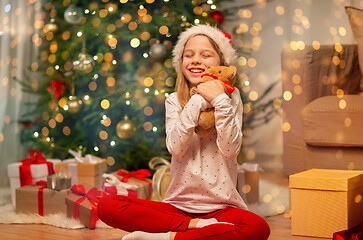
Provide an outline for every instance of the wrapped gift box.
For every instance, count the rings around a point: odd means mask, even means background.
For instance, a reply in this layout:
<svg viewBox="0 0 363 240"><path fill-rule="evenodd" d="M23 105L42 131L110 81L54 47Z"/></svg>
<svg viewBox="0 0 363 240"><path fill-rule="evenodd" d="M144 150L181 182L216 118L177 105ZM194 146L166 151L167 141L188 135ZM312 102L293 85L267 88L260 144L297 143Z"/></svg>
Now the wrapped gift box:
<svg viewBox="0 0 363 240"><path fill-rule="evenodd" d="M71 177L69 177L62 173L58 173L60 174L53 174L49 176L47 176L47 187L48 189L59 190L71 188Z"/></svg>
<svg viewBox="0 0 363 240"><path fill-rule="evenodd" d="M82 224L91 229L95 228L96 223L98 219L97 212L97 207L99 199L106 195L106 193L97 189L97 188L91 186L87 184L82 185L73 185L71 189L71 193L65 198L65 202L67 207L67 217L72 218L79 219Z"/></svg>
<svg viewBox="0 0 363 240"><path fill-rule="evenodd" d="M332 238L334 232L347 229L363 223L363 202L362 198L363 188L363 171L349 170L312 169L289 176L291 215L291 227L293 235L297 235Z"/></svg>
<svg viewBox="0 0 363 240"><path fill-rule="evenodd" d="M15 198L16 190L16 189L22 186L20 178L20 166L24 164L21 162L16 162L7 165L7 169L10 185L12 201L13 205L15 205L16 201L16 196ZM40 163L42 164L35 163L37 164L31 164L30 167L32 181L26 184L34 183L41 180L46 181L49 174L48 167L49 166L45 163ZM57 159L46 159L47 162L51 162L53 165L53 169L55 164L56 163L61 161Z"/></svg>
<svg viewBox="0 0 363 240"><path fill-rule="evenodd" d="M102 190L107 193L111 195L122 195L132 197L137 197L137 193L136 190L138 187L129 183L120 182L120 181L116 176L109 174L103 174L104 181L102 185Z"/></svg>
<svg viewBox="0 0 363 240"><path fill-rule="evenodd" d="M259 201L259 187L260 171L262 171L258 164L252 163L243 163L242 165L238 165L238 168L237 189L241 197L242 197L246 204L251 204L260 202Z"/></svg>
<svg viewBox="0 0 363 240"><path fill-rule="evenodd" d="M70 189L66 189L59 191L53 190L46 188L42 188L45 186L31 184L33 185L27 185L16 189L16 213L35 214L44 215L61 213L66 214L66 210L65 197L70 193ZM40 190L43 193L39 193ZM40 213L43 211L43 214ZM41 196L38 195L41 194Z"/></svg>
<svg viewBox="0 0 363 240"><path fill-rule="evenodd" d="M139 169L141 170L133 171L129 172L124 170L119 170L110 174L116 176L119 180L119 181L132 184L137 186L136 190L135 190L137 194L137 198L144 199L150 199L151 193L151 180L145 177L151 176L151 173L146 169Z"/></svg>
<svg viewBox="0 0 363 240"><path fill-rule="evenodd" d="M72 185L77 184L88 184L97 188L101 188L103 180L102 175L107 169L107 165L104 159L99 159L94 162L78 162L74 159L68 159L55 164L55 173L59 173L64 170L68 176L69 176L73 179L71 181Z"/></svg>
<svg viewBox="0 0 363 240"><path fill-rule="evenodd" d="M157 201L161 201L164 199L166 192L169 187L171 182L170 163L170 162L165 159L158 157L153 157L149 162L149 168L156 171L154 172L152 179L152 200Z"/></svg>

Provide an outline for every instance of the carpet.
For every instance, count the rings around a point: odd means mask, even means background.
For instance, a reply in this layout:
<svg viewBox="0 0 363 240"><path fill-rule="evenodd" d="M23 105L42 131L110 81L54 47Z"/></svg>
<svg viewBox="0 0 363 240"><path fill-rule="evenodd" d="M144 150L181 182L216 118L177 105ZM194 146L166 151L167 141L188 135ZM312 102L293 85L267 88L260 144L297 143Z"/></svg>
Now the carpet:
<svg viewBox="0 0 363 240"><path fill-rule="evenodd" d="M0 189L0 223L7 224L45 224L68 229L76 229L85 228L85 226L78 220L67 218L66 214L55 214L43 216L40 216L36 214L15 214L15 208L11 203L10 189L6 188L4 189ZM251 211L262 217L272 216L284 213L285 211L289 209L289 198L288 196L289 192L288 187L275 184L264 180L260 180L260 203L257 203L248 205L250 211ZM111 228L102 222L102 221L98 220L96 224L96 228Z"/></svg>

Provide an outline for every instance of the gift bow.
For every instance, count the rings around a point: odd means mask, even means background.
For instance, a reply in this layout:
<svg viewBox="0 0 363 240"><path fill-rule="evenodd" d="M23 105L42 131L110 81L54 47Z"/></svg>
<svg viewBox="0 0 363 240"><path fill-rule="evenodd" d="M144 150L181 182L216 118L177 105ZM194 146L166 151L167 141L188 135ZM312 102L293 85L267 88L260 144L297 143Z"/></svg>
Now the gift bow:
<svg viewBox="0 0 363 240"><path fill-rule="evenodd" d="M48 171L48 175L50 175L54 174L54 172L53 163L49 162L48 163L44 157L43 158L42 152L34 150L35 149L30 149L29 152L30 158L28 158L21 160L22 164L19 167L20 182L21 186L28 185L32 183L32 175L30 166L33 164L47 164Z"/></svg>
<svg viewBox="0 0 363 240"><path fill-rule="evenodd" d="M144 177L148 177L152 175L148 169L140 169L136 171L127 172L120 170L119 169L116 173L119 175L123 176L124 177L120 180L123 182L129 182L130 177L136 178L146 182L149 184L147 199L149 199L151 195L151 181L150 181Z"/></svg>
<svg viewBox="0 0 363 240"><path fill-rule="evenodd" d="M128 182L130 177L133 177L142 180L146 180L143 178L151 176L151 174L149 170L147 169L139 169L139 170L128 172L120 170L117 171L117 174L123 176L122 181L127 183Z"/></svg>
<svg viewBox="0 0 363 240"><path fill-rule="evenodd" d="M70 149L67 151L72 155L74 156L76 162L81 163L98 163L101 159L101 158L88 154L85 155L85 157L82 157L82 154L80 150L77 152Z"/></svg>
<svg viewBox="0 0 363 240"><path fill-rule="evenodd" d="M224 81L222 79L222 81L225 86L227 91L231 94L233 93L235 89L234 90L234 86L229 83L230 82ZM202 75L201 76L201 77L208 76L214 79L218 80L218 77L212 74L206 73Z"/></svg>
<svg viewBox="0 0 363 240"><path fill-rule="evenodd" d="M40 180L42 181L37 181L34 185L41 186L38 190L38 213L40 216L44 216L44 207L43 192L45 187L46 189L47 185L47 181L46 181Z"/></svg>
<svg viewBox="0 0 363 240"><path fill-rule="evenodd" d="M80 203L84 201L86 198L90 201L92 209L91 210L91 217L90 224L89 228L91 229L95 228L96 223L98 219L97 212L97 206L100 199L106 195L106 193L97 189L98 188L92 187L87 193L83 185L73 185L71 189L72 193L76 194L77 195L81 195L82 197L75 201L74 208L74 218L78 220L79 214L79 207Z"/></svg>
<svg viewBox="0 0 363 240"><path fill-rule="evenodd" d="M65 86L65 82L56 80L52 80L50 84L50 87L48 87L48 91L50 91L54 89L55 89L54 92L54 97L55 99L59 99L62 95L64 86Z"/></svg>
<svg viewBox="0 0 363 240"><path fill-rule="evenodd" d="M363 224L361 224L359 225L349 229L337 232L334 233L333 236L332 240L359 240L363 239Z"/></svg>
<svg viewBox="0 0 363 240"><path fill-rule="evenodd" d="M161 185L162 179L164 175L166 172L170 172L170 162L162 158L158 157L153 157L149 162L149 168L156 171L153 176L152 181L152 188L156 198L158 201L162 201L163 199L161 192Z"/></svg>
<svg viewBox="0 0 363 240"><path fill-rule="evenodd" d="M118 195L116 194L128 196L129 194L128 189L134 191L138 190L137 189L137 186L131 183L120 182L118 178L116 176L109 174L104 173L102 177L106 179L106 183L110 186L106 186L104 182L103 185L103 187L105 191L113 195Z"/></svg>

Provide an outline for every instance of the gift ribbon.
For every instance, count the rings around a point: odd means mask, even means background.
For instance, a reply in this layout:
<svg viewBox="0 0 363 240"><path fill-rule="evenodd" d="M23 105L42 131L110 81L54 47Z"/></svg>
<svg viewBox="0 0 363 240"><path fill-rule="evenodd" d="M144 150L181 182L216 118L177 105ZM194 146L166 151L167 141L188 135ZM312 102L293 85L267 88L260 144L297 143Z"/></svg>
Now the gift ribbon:
<svg viewBox="0 0 363 240"><path fill-rule="evenodd" d="M112 195L122 195L134 197L134 196L137 197L137 192L136 194L137 187L138 186L133 184L122 182L120 182L118 178L113 175L104 173L102 177L106 179L106 181L104 181L102 185L102 189L106 192Z"/></svg>
<svg viewBox="0 0 363 240"><path fill-rule="evenodd" d="M225 86L227 91L231 94L234 92L234 86L230 84L230 83L226 81L221 81L223 82ZM206 73L202 75L201 76L201 77L208 76L214 79L218 80L218 77L212 74Z"/></svg>
<svg viewBox="0 0 363 240"><path fill-rule="evenodd" d="M48 187L47 186L47 182L45 181L37 181L34 185L41 186L38 190L38 213L40 216L44 216L44 205L43 194L44 188Z"/></svg>
<svg viewBox="0 0 363 240"><path fill-rule="evenodd" d="M52 80L50 84L50 87L48 87L48 91L50 91L54 89L55 89L54 92L54 97L55 99L59 99L62 95L64 86L65 86L65 82L56 80Z"/></svg>
<svg viewBox="0 0 363 240"><path fill-rule="evenodd" d="M77 195L81 195L82 197L75 201L74 208L74 218L78 220L79 214L79 207L80 203L84 201L86 198L90 201L91 205L91 217L89 229L94 229L97 221L98 220L97 211L97 205L99 201L99 199L105 196L106 194L105 192L101 191L94 187L92 188L87 192L86 191L83 185L73 185L71 189L72 193L73 193Z"/></svg>
<svg viewBox="0 0 363 240"><path fill-rule="evenodd" d="M162 179L164 175L166 172L170 172L170 162L162 158L158 157L153 157L149 162L149 168L156 171L153 176L152 181L152 188L155 195L156 200L160 201L164 200L163 199L161 191L161 185Z"/></svg>
<svg viewBox="0 0 363 240"><path fill-rule="evenodd" d="M363 224L361 224L359 225L349 229L337 232L334 233L333 236L332 240L359 240L363 239Z"/></svg>
<svg viewBox="0 0 363 240"><path fill-rule="evenodd" d="M119 175L123 176L121 180L123 182L128 182L130 177L133 177L139 179L148 183L149 185L148 194L147 199L149 199L151 194L151 181L147 179L144 178L146 177L150 177L151 175L150 171L147 169L139 169L139 170L128 172L120 170L119 169L116 173Z"/></svg>
<svg viewBox="0 0 363 240"><path fill-rule="evenodd" d="M32 183L32 175L30 166L33 164L47 164L48 170L48 175L50 175L54 174L54 172L53 163L49 162L48 163L44 157L43 158L42 152L31 149L29 151L30 158L28 158L21 160L22 164L19 167L20 182L21 186L28 185Z"/></svg>

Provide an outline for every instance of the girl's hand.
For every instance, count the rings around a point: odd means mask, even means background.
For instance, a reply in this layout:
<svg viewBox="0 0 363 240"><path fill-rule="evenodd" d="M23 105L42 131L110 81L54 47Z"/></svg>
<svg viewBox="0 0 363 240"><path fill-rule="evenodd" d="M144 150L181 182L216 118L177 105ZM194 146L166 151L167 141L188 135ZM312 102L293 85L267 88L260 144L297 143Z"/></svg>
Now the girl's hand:
<svg viewBox="0 0 363 240"><path fill-rule="evenodd" d="M210 103L219 95L224 93L224 87L222 82L218 80L212 80L214 81L209 81L202 83L197 86L197 92L203 97Z"/></svg>

